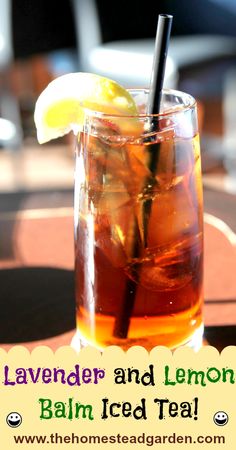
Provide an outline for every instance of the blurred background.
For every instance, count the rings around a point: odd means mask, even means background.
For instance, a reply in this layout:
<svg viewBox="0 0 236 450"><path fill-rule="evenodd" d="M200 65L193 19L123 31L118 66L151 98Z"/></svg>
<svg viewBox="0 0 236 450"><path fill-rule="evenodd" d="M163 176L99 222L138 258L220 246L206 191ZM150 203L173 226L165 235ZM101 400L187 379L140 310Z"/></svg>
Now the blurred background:
<svg viewBox="0 0 236 450"><path fill-rule="evenodd" d="M72 272L73 264L73 230L68 242L67 218L73 214L73 137L69 136L38 146L33 118L35 102L40 93L52 79L65 73L79 71L95 72L114 79L127 87L136 86L149 87L158 13L166 13L174 15L171 43L167 64L165 86L184 90L196 97L198 102L205 194L208 212L218 212L231 227L236 229L235 203L236 183L236 0L150 0L145 3L138 0L37 0L0 0L0 260L1 268L40 266L56 266ZM34 290L25 292L21 274L17 291L24 290L24 300L32 298ZM55 227L64 216L65 221L54 241ZM43 236L42 229L46 227L51 233L51 238ZM73 277L69 280L71 298L73 299ZM225 277L224 286L232 285L232 279ZM236 298L236 286L227 295ZM212 292L207 284L206 297L212 297ZM67 328L73 325L73 314L71 313ZM43 225L39 218L48 218L48 223ZM59 295L52 288L51 299ZM48 282L52 287L56 283L51 277ZM0 275L6 280L6 273L2 269ZM31 271L30 276L34 282L38 281ZM62 244L66 257L61 258ZM37 219L32 227L31 218ZM53 250L48 253L49 242ZM50 222L54 216L57 222Z"/></svg>
<svg viewBox="0 0 236 450"><path fill-rule="evenodd" d="M149 1L144 12L142 2L119 0L111 4L109 0L63 0L59 1L0 0L0 136L1 182L0 189L6 192L44 186L73 186L71 149L66 145L71 142L66 138L42 147L37 146L33 115L36 98L46 86L50 80L67 72L84 71L99 73L114 79L126 86L149 86L158 13L171 13L174 17L171 44L167 65L165 85L189 92L196 97L199 103L199 117L202 130L203 170L207 173L216 167L230 173L233 179L236 171L235 153L236 137L234 130L234 121L236 114L235 90L236 78L236 4L234 0L173 0ZM52 162L54 151L56 152L57 162L56 169ZM43 167L44 162L47 166L46 175ZM35 158L39 158L39 164L35 164ZM49 166L53 167L53 171L49 174ZM42 178L40 168L44 174Z"/></svg>

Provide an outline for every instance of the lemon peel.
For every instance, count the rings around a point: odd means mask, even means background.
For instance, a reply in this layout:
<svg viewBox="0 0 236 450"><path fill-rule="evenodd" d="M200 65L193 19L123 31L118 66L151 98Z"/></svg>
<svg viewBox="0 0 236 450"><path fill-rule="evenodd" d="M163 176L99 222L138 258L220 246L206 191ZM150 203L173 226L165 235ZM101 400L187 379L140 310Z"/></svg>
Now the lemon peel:
<svg viewBox="0 0 236 450"><path fill-rule="evenodd" d="M37 132L37 136L39 143L44 143L52 139L57 138L66 134L72 130L76 133L82 130L84 119L85 109L113 115L134 116L138 114L136 105L132 97L127 90L116 82L107 78L95 74L78 72L64 75L57 78L50 83L40 95L36 103L34 116Z"/></svg>

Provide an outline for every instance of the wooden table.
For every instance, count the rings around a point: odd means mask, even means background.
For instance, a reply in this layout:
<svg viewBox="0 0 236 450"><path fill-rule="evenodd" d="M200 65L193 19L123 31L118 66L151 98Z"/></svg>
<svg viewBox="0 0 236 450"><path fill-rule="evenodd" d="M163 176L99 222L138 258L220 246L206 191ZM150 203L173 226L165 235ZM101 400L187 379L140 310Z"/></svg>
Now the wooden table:
<svg viewBox="0 0 236 450"><path fill-rule="evenodd" d="M55 349L62 345L69 344L74 333L75 321L73 258L73 224L72 191L55 193L47 198L47 207L42 208L42 198L45 193L37 194L31 193L31 203L17 201L18 211L9 211L7 207L0 215L0 302L1 306L0 327L0 344L2 348L8 349L15 343L23 343L27 348L32 349L38 345L43 344ZM221 231L209 224L205 224L205 304L204 308L205 324L205 336L209 343L221 348L227 345L236 345L236 242L232 245L234 233L230 234L231 243ZM214 216L223 220L236 232L236 196L231 195L221 192L205 189L205 210L208 214L208 222ZM34 204L32 197L35 195L35 209L24 209L24 204Z"/></svg>

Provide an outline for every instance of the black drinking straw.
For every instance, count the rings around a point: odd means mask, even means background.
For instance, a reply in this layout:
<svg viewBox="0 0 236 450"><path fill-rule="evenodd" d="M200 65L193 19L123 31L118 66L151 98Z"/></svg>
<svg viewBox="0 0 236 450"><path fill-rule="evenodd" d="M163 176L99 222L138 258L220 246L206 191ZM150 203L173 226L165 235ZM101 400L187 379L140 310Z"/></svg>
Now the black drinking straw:
<svg viewBox="0 0 236 450"><path fill-rule="evenodd" d="M157 29L155 45L153 65L151 81L150 86L150 91L148 101L147 110L147 114L159 114L160 110L161 97L162 93L165 71L166 61L169 44L170 35L172 23L173 16L164 14L159 15Z"/></svg>
<svg viewBox="0 0 236 450"><path fill-rule="evenodd" d="M151 81L147 109L147 114L153 115L159 114L161 101L167 54L173 17L170 15L162 14L158 16L158 20L153 65ZM123 339L127 338L130 323L130 319L134 305L137 285L135 281L129 279L125 288L124 300L118 313L115 322L113 333L115 337ZM144 190L145 194L152 191L152 189L156 183L156 170L159 157L159 144L156 144L151 150L149 164L150 176L147 177L144 184ZM150 216L152 204L152 198L147 195L147 199L143 202L143 217L144 239L144 246L147 247L147 234L148 224ZM137 219L135 219L134 228L134 236L132 257L136 259L139 255L139 236ZM154 129L154 123L151 124L151 129Z"/></svg>

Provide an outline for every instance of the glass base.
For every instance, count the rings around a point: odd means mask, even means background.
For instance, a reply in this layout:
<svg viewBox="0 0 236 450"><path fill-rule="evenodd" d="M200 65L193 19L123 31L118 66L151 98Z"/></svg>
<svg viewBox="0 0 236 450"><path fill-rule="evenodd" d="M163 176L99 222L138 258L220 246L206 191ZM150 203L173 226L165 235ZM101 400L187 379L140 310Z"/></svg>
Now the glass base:
<svg viewBox="0 0 236 450"><path fill-rule="evenodd" d="M203 342L204 326L202 323L201 326L196 330L195 331L190 340L179 346L180 347L187 347L191 348L195 351L198 351L203 346ZM174 348L173 350L175 350Z"/></svg>
<svg viewBox="0 0 236 450"><path fill-rule="evenodd" d="M176 348L183 347L187 347L191 348L195 351L197 351L202 347L203 343L203 337L204 327L202 323L201 325L194 333L188 341L181 344L177 347L171 349L171 350L175 350ZM84 338L81 334L79 330L77 330L71 341L71 347L77 352L78 352L85 347L90 346L92 345L87 341ZM103 351L103 347L96 347L99 351ZM142 345L137 342L136 346L137 345ZM130 347L132 346L131 344Z"/></svg>

